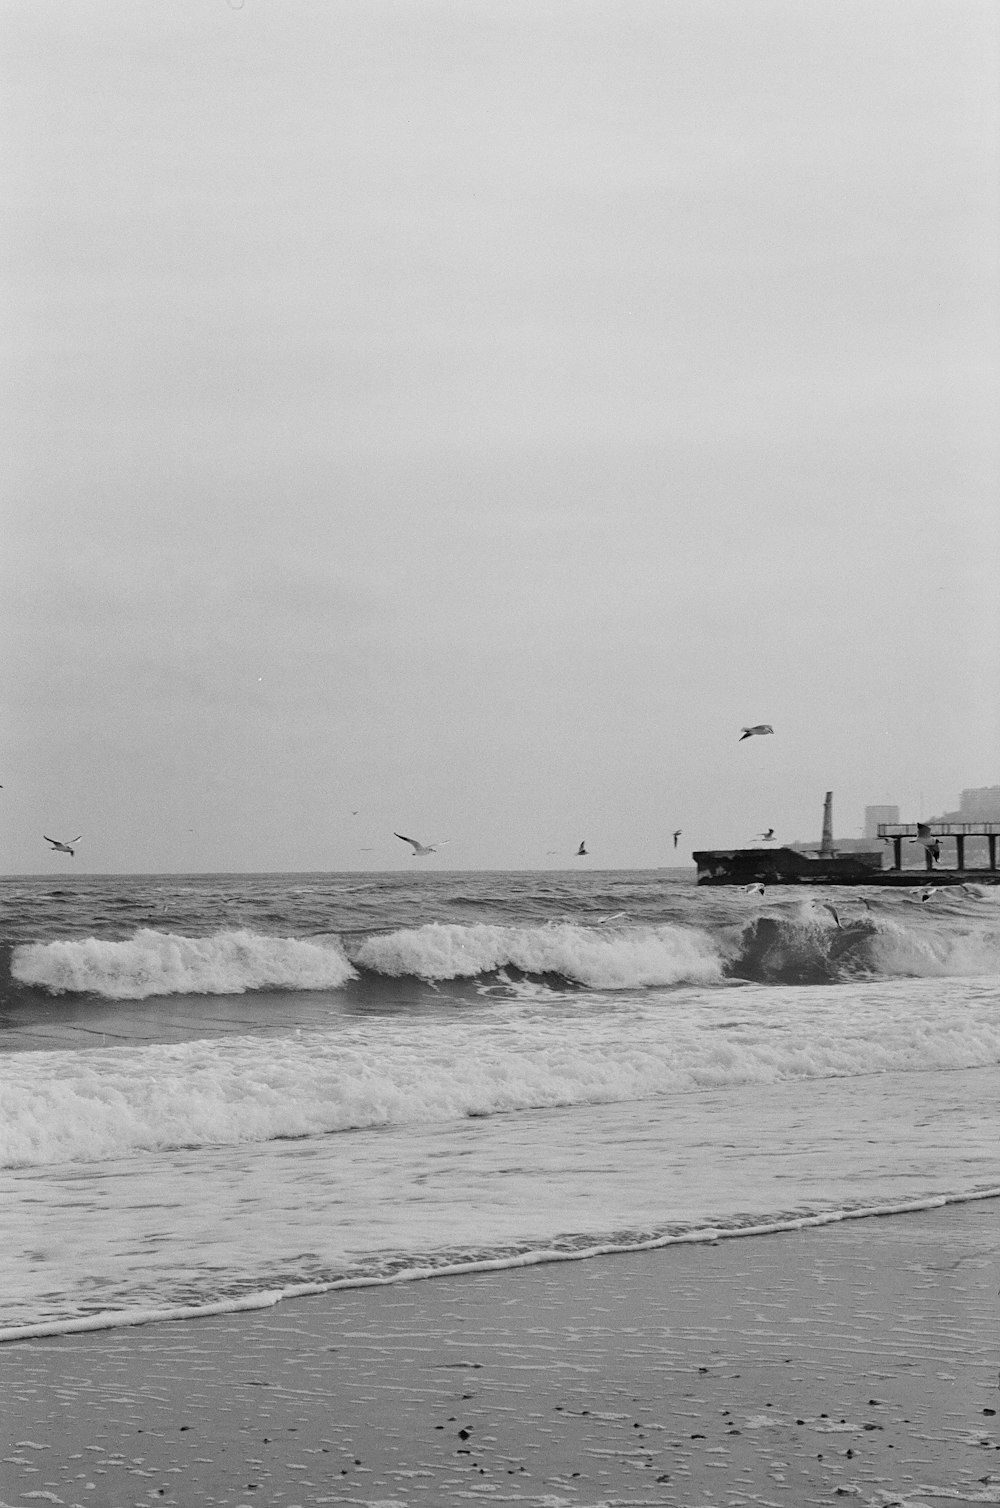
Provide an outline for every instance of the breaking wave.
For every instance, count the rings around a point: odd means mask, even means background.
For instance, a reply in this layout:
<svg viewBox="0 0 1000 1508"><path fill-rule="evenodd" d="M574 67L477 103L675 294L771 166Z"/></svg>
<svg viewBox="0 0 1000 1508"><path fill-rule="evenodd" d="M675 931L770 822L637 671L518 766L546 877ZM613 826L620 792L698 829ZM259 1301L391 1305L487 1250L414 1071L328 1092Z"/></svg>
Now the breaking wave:
<svg viewBox="0 0 1000 1508"><path fill-rule="evenodd" d="M351 955L353 962L373 972L391 977L410 976L429 981L472 978L512 967L533 978L554 977L594 989L639 988L680 984L714 984L722 978L723 962L716 941L702 929L667 924L610 931L568 923L517 928L489 925L434 924L366 939Z"/></svg>
<svg viewBox="0 0 1000 1508"><path fill-rule="evenodd" d="M196 938L144 927L124 941L89 938L22 944L11 950L9 969L13 983L51 995L91 995L116 1000L142 1000L153 996L238 994L263 989L327 991L409 979L430 984L489 979L499 975L594 990L639 990L690 985L709 987L737 980L781 984L834 983L862 978L967 977L1000 973L1000 925L993 917L965 920L931 915L915 906L913 918L846 912L807 897L745 921L713 928L676 923L585 925L570 921L526 926L436 923L345 940L335 934L309 939L227 929Z"/></svg>
<svg viewBox="0 0 1000 1508"><path fill-rule="evenodd" d="M171 994L237 994L270 987L306 990L339 988L354 976L354 969L338 949L295 938L263 936L246 930L224 931L205 938L194 938L142 928L131 939L115 941L92 938L21 945L14 950L10 971L15 982L42 988L50 994L91 994L117 1000L138 1000Z"/></svg>
<svg viewBox="0 0 1000 1508"><path fill-rule="evenodd" d="M1000 1018L991 981L870 982L840 993L819 986L795 991L758 988L721 993L695 989L637 997L611 1009L579 1010L574 1001L509 1003L501 1012L452 1012L434 1018L388 1017L374 1038L363 1020L277 1035L20 1053L7 1057L0 1087L0 1165L17 1166L126 1157L137 1152L320 1136L341 1131L455 1121L521 1111L648 1100L745 1085L990 1066L1000 1060Z"/></svg>

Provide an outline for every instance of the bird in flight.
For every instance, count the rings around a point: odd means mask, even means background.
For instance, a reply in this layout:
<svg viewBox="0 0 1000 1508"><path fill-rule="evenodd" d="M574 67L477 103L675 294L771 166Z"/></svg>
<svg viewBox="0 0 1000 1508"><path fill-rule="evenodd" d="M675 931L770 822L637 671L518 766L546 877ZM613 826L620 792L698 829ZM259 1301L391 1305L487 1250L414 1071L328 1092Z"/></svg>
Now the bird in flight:
<svg viewBox="0 0 1000 1508"><path fill-rule="evenodd" d="M44 840L52 845L53 851L61 851L73 856L75 850L71 845L77 843L82 835L78 835L74 838L66 842L55 840L43 835Z"/></svg>
<svg viewBox="0 0 1000 1508"><path fill-rule="evenodd" d="M437 851L439 847L444 845L448 840L426 845L413 838L394 832L394 836L411 845L413 850L413 857L427 856Z"/></svg>
<svg viewBox="0 0 1000 1508"><path fill-rule="evenodd" d="M765 887L763 883L757 882L748 885L744 887L745 893L749 894L762 896L765 892Z"/></svg>
<svg viewBox="0 0 1000 1508"><path fill-rule="evenodd" d="M580 844L575 856L587 856L589 851L585 848L585 840L580 842Z"/></svg>
<svg viewBox="0 0 1000 1508"><path fill-rule="evenodd" d="M838 929L842 929L842 925L839 914L834 906L828 902L822 902L823 907L831 914Z"/></svg>
<svg viewBox="0 0 1000 1508"><path fill-rule="evenodd" d="M740 739L737 741L742 741L752 736L759 735L773 734L774 731L772 725L760 724L742 728Z"/></svg>
<svg viewBox="0 0 1000 1508"><path fill-rule="evenodd" d="M909 840L910 844L918 843L922 845L933 860L938 860L940 856L940 841L932 835L929 824L917 822L917 836Z"/></svg>
<svg viewBox="0 0 1000 1508"><path fill-rule="evenodd" d="M770 827L769 829L757 836L764 841L772 841L774 837L774 828Z"/></svg>
<svg viewBox="0 0 1000 1508"><path fill-rule="evenodd" d="M921 892L919 897L920 903L926 903L934 895L938 892L939 887L931 886L926 886Z"/></svg>
<svg viewBox="0 0 1000 1508"><path fill-rule="evenodd" d="M675 850L677 847L679 837L682 835L682 830L679 829L674 831L672 835L673 839L673 846Z"/></svg>

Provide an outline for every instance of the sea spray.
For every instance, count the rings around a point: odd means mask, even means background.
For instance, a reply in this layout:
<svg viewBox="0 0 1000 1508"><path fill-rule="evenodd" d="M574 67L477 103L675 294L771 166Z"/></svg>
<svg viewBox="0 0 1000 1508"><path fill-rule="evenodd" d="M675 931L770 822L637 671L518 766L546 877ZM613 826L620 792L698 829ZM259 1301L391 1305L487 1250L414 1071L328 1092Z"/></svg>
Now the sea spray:
<svg viewBox="0 0 1000 1508"><path fill-rule="evenodd" d="M173 994L241 994L248 990L275 987L304 990L338 988L354 976L354 970L333 939L323 945L297 938L264 936L243 929L219 932L209 937L187 937L143 927L130 939L119 941L94 938L23 945L15 949L10 974L17 982L42 987L51 994L90 993L121 1001Z"/></svg>
<svg viewBox="0 0 1000 1508"><path fill-rule="evenodd" d="M622 927L611 931L568 923L555 923L547 926L516 928L483 925L434 924L370 938L350 953L354 963L382 974L436 980L473 977L511 966L530 976L554 976L598 989L635 988L682 983L712 984L721 980L723 962L716 942L702 929L667 924L655 927Z"/></svg>
<svg viewBox="0 0 1000 1508"><path fill-rule="evenodd" d="M691 988L647 992L602 1007L585 996L459 1007L428 1018L382 1017L375 1033L367 1020L332 1018L329 1025L295 1033L60 1051L24 1052L6 1058L0 1092L0 1165L17 1166L126 1157L138 1151L316 1136L362 1128L440 1123L542 1108L648 1101L712 1088L984 1066L1000 1059L1000 1016L994 987L985 981L858 983L847 997L823 987L786 990L754 985L727 991Z"/></svg>

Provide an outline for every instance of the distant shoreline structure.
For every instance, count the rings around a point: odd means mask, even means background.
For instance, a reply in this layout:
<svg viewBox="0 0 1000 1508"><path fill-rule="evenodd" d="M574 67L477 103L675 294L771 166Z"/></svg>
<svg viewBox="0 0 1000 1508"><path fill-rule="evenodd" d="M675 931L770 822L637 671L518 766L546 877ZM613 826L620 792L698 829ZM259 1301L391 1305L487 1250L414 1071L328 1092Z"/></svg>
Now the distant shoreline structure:
<svg viewBox="0 0 1000 1508"><path fill-rule="evenodd" d="M877 831L880 842L893 844L893 867L884 867L884 848L838 852L832 836L832 792L827 792L824 803L823 834L819 849L811 850L788 846L771 849L761 847L694 851L698 885L743 885L747 884L913 886L926 884L930 875L941 886L969 883L1000 884L1000 873L997 868L997 838L1000 834L1000 822L982 820L966 824L943 822L924 824L879 823ZM923 866L906 869L902 865L903 842L919 842L922 831L937 839L952 838L956 846L956 867L939 867L927 849ZM988 866L969 868L964 865L965 838L975 836L988 838Z"/></svg>

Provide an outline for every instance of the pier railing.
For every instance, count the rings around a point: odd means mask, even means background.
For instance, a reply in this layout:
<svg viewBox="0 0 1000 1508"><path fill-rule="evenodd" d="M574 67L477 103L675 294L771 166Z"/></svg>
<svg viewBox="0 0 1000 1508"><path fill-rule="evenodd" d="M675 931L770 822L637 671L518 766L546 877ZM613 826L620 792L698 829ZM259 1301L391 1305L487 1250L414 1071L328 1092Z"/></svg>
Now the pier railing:
<svg viewBox="0 0 1000 1508"><path fill-rule="evenodd" d="M997 871L997 839L1000 834L1000 821L932 822L923 825L933 839L953 839L955 843L955 869L965 870L965 840L969 837L986 837L988 844L988 867L990 871ZM904 839L917 839L918 823L880 823L877 827L877 837L893 843L894 857L893 868L902 869L902 847ZM931 854L925 851L925 862L927 870L934 868L934 860Z"/></svg>

